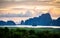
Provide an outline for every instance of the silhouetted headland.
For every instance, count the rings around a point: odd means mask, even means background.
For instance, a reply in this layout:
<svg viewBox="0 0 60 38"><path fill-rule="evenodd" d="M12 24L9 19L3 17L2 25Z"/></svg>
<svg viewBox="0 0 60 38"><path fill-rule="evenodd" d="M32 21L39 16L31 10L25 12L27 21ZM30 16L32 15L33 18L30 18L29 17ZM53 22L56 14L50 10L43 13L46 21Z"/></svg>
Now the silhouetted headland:
<svg viewBox="0 0 60 38"><path fill-rule="evenodd" d="M35 26L39 25L46 26L59 26L60 24L60 18L56 19L57 20L52 19L50 14L48 13L44 14L41 15L41 16L28 19L29 20L25 20L25 23L22 19L21 24L22 25L30 25Z"/></svg>
<svg viewBox="0 0 60 38"><path fill-rule="evenodd" d="M57 19L56 20L51 18L51 15L48 13L44 14L43 14L38 17L30 18L24 21L22 20L20 24L18 25L30 25L35 26L39 25L46 26L60 26L60 17ZM17 25L14 21L10 21L4 22L6 21L0 21L0 25Z"/></svg>
<svg viewBox="0 0 60 38"><path fill-rule="evenodd" d="M17 25L13 22L15 21L10 21L4 22L6 21L0 21L0 25L3 25L1 26L6 25Z"/></svg>

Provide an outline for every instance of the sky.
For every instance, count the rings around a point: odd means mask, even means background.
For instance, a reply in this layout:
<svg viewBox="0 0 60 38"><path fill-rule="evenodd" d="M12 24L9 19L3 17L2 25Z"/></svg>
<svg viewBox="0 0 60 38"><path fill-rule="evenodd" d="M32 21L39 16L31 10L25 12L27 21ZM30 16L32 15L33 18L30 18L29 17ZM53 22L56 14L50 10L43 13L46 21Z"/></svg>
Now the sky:
<svg viewBox="0 0 60 38"><path fill-rule="evenodd" d="M30 18L38 16L44 13L48 13L49 12L52 18L52 19L56 19L56 18L60 17L60 0L0 0L0 20L5 20L3 21L12 20L16 22L17 22L21 20L25 20Z"/></svg>

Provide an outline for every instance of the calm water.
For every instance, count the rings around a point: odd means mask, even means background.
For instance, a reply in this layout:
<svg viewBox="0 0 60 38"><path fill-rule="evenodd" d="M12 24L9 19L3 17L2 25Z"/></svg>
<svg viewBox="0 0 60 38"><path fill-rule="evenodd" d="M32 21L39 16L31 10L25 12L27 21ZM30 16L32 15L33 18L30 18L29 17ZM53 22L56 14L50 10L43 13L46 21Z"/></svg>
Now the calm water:
<svg viewBox="0 0 60 38"><path fill-rule="evenodd" d="M44 26L40 25L36 26L28 25L3 25L5 26L0 26L1 27L23 27L34 28L60 28L60 26Z"/></svg>

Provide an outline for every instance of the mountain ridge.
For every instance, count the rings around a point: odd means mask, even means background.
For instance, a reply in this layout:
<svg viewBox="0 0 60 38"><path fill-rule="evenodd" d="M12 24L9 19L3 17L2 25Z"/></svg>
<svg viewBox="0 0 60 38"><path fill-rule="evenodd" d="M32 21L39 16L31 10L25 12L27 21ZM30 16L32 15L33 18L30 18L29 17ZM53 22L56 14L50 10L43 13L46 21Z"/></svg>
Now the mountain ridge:
<svg viewBox="0 0 60 38"><path fill-rule="evenodd" d="M39 25L46 26L60 26L60 17L57 19L56 20L52 19L50 14L49 13L43 14L38 17L30 18L24 21L22 19L20 24L16 24L13 20L12 22L11 20L6 22L1 20L0 23L0 25L30 25L35 26Z"/></svg>

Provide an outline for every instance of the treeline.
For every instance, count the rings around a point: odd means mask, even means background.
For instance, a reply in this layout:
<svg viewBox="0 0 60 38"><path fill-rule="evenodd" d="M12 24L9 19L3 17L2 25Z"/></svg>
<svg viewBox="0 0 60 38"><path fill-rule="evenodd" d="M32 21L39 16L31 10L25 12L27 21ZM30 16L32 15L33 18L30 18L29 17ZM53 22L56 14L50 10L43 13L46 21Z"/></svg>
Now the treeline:
<svg viewBox="0 0 60 38"><path fill-rule="evenodd" d="M44 30L44 31L38 30L37 31L32 29L31 30L27 30L27 29L14 28L15 29L7 28L6 26L5 28L0 28L0 38L60 38L60 31L54 31L53 29L52 31L49 31L49 29L48 30ZM53 32L52 32L53 31Z"/></svg>

